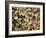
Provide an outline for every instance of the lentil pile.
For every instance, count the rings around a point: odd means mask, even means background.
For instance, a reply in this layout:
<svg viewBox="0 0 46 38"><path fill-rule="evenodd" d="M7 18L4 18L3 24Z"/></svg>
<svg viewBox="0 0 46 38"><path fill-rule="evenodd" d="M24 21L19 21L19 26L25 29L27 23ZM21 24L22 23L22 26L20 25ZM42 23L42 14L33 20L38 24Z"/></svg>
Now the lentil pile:
<svg viewBox="0 0 46 38"><path fill-rule="evenodd" d="M27 31L36 30L40 30L40 8L32 7L12 7L12 31Z"/></svg>

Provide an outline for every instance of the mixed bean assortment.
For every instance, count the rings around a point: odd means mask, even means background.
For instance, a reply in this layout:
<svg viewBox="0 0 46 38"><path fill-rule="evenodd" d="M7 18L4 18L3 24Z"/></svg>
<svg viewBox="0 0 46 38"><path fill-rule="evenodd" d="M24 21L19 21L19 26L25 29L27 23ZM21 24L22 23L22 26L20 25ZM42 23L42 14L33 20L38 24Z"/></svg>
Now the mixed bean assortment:
<svg viewBox="0 0 46 38"><path fill-rule="evenodd" d="M12 31L27 31L36 30L40 30L40 8L34 7L12 7Z"/></svg>

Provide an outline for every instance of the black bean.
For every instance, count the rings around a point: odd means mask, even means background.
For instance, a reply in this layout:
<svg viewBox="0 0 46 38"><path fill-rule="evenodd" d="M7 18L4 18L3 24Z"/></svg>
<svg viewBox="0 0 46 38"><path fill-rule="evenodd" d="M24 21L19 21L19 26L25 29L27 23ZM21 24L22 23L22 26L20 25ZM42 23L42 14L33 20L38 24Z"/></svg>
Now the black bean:
<svg viewBox="0 0 46 38"><path fill-rule="evenodd" d="M11 8L14 10L16 10L16 8Z"/></svg>
<svg viewBox="0 0 46 38"><path fill-rule="evenodd" d="M19 15L18 18L25 18L25 16Z"/></svg>
<svg viewBox="0 0 46 38"><path fill-rule="evenodd" d="M32 19L35 20L35 16L33 16Z"/></svg>

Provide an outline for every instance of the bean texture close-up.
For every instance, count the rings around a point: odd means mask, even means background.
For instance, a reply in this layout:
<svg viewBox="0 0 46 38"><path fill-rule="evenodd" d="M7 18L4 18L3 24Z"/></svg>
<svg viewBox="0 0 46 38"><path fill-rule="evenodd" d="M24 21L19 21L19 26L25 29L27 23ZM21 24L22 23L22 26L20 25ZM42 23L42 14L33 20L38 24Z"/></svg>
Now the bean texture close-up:
<svg viewBox="0 0 46 38"><path fill-rule="evenodd" d="M12 31L29 31L36 30L40 30L40 8L34 7L12 7Z"/></svg>

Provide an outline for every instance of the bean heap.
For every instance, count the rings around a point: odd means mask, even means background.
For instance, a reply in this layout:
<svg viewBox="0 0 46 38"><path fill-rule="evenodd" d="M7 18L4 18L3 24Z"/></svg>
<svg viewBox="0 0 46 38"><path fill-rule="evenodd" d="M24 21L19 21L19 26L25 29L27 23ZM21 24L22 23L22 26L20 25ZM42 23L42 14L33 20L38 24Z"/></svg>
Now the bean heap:
<svg viewBox="0 0 46 38"><path fill-rule="evenodd" d="M40 30L40 8L34 7L12 7L12 31L27 31L36 30Z"/></svg>

